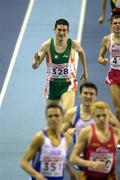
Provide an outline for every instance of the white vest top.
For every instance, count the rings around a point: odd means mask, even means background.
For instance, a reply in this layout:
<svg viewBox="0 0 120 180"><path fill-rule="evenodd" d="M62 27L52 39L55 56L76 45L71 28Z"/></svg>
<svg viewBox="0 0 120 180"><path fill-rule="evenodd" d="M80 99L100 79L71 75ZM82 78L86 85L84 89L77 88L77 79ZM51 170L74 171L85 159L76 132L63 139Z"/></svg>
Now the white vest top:
<svg viewBox="0 0 120 180"><path fill-rule="evenodd" d="M110 45L109 49L110 57L110 69L120 70L120 45L115 44L113 40L113 33L111 33L110 38Z"/></svg>

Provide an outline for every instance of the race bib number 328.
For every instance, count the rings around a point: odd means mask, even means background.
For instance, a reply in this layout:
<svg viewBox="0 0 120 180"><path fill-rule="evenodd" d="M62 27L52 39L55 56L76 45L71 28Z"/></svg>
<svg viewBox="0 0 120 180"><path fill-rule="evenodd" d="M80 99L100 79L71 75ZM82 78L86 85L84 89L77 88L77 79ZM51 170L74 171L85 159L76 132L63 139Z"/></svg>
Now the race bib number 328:
<svg viewBox="0 0 120 180"><path fill-rule="evenodd" d="M52 78L66 78L70 77L69 63L68 65L68 63L60 64L54 64L52 63L50 75Z"/></svg>

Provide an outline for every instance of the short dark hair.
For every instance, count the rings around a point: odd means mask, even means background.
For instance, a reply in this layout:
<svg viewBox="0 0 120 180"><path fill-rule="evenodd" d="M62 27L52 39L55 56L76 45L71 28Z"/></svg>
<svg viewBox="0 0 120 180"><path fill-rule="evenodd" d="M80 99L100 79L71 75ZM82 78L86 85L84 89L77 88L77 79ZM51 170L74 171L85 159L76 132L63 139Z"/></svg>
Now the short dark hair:
<svg viewBox="0 0 120 180"><path fill-rule="evenodd" d="M46 106L46 111L45 112L47 116L47 113L48 109L53 108L58 108L61 112L62 116L64 113L62 106L56 103L51 103Z"/></svg>
<svg viewBox="0 0 120 180"><path fill-rule="evenodd" d="M117 8L113 10L115 11L112 11L111 15L110 13L110 19L109 19L112 24L113 19L117 19L120 18L120 7L118 12L117 9Z"/></svg>
<svg viewBox="0 0 120 180"><path fill-rule="evenodd" d="M79 91L81 94L84 87L87 88L93 88L95 91L97 96L98 92L98 89L96 85L94 83L90 82L86 81L88 82L85 82L80 85Z"/></svg>
<svg viewBox="0 0 120 180"><path fill-rule="evenodd" d="M56 19L55 26L55 30L57 27L57 25L66 25L69 30L69 22L67 20L63 19L58 19L57 21Z"/></svg>

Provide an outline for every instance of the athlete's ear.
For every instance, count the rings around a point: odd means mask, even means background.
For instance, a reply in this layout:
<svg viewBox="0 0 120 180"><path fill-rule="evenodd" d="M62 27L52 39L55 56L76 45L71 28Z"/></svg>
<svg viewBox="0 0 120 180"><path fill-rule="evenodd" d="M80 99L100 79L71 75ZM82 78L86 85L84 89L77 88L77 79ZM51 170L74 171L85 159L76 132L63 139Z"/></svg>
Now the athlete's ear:
<svg viewBox="0 0 120 180"><path fill-rule="evenodd" d="M68 29L68 34L70 31L70 29Z"/></svg>

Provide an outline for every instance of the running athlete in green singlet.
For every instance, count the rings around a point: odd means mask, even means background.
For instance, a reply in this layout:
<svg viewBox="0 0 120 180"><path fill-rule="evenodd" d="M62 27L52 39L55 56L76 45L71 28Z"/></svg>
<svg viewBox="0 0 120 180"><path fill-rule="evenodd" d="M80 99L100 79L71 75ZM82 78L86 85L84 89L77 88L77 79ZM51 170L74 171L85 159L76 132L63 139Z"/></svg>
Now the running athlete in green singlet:
<svg viewBox="0 0 120 180"><path fill-rule="evenodd" d="M56 21L54 29L55 35L55 37L44 42L41 47L39 53L35 53L35 54L32 67L35 69L38 68L42 61L46 58L47 70L47 84L45 89L45 93L47 97L47 104L55 102L56 103L62 103L65 110L65 111L74 106L75 94L75 93L77 89L76 72L75 61L75 52L78 52L79 57L81 61L83 69L82 72L81 79L86 80L87 78L87 71L86 58L85 53L83 49L80 45L78 41L69 39L67 36L69 32L69 23L64 19L60 19Z"/></svg>
<svg viewBox="0 0 120 180"><path fill-rule="evenodd" d="M48 80L49 78L52 80L48 81L47 91L49 92L48 94L48 98L52 100L59 99L60 99L61 95L68 91L69 91L70 87L76 89L76 78L75 80L72 84L72 78L75 79L74 78L71 73L70 74L69 68L74 67L74 66L71 61L70 57L72 41L71 39L68 39L67 43L67 47L65 51L62 53L60 53L56 52L54 44L54 39L51 39L50 49L51 61L52 62L48 62ZM75 76L75 71L71 69L71 71ZM51 70L52 68L52 72Z"/></svg>

